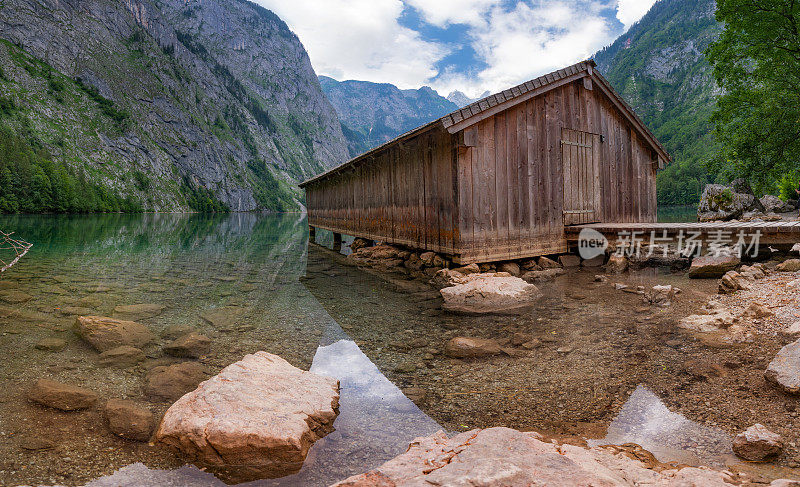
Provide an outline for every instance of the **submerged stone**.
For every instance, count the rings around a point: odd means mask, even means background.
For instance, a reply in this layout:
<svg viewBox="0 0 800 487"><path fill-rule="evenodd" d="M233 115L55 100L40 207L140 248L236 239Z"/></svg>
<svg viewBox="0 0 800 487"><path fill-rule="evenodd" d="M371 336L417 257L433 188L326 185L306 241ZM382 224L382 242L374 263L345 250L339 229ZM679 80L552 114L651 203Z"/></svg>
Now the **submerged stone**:
<svg viewBox="0 0 800 487"><path fill-rule="evenodd" d="M58 338L44 338L38 342L35 346L36 349L45 351L56 352L63 350L66 346L66 341L62 339Z"/></svg>
<svg viewBox="0 0 800 487"><path fill-rule="evenodd" d="M105 414L108 421L110 431L119 436L128 439L138 441L148 441L154 426L154 420L152 412L130 400L116 399L110 399L105 406Z"/></svg>
<svg viewBox="0 0 800 487"><path fill-rule="evenodd" d="M134 320L151 318L160 315L166 308L165 306L156 304L136 304L132 305L125 305L114 307L114 315L121 319Z"/></svg>
<svg viewBox="0 0 800 487"><path fill-rule="evenodd" d="M152 400L162 402L170 402L176 400L185 394L191 391L202 381L206 379L205 369L201 364L193 362L185 362L168 366L161 366L153 368L147 375L147 384L145 388L145 395Z"/></svg>
<svg viewBox="0 0 800 487"><path fill-rule="evenodd" d="M90 408L96 403L98 397L96 393L87 389L77 386L62 383L47 379L40 379L35 384L28 392L27 396L29 400L42 405L65 411L72 411Z"/></svg>
<svg viewBox="0 0 800 487"><path fill-rule="evenodd" d="M123 368L132 367L144 361L146 357L144 353L141 349L125 345L123 345L106 351L100 354L98 361L99 365L104 366L111 366Z"/></svg>
<svg viewBox="0 0 800 487"><path fill-rule="evenodd" d="M689 278L721 278L729 271L733 270L742 262L736 255L713 255L709 254L693 259L689 271Z"/></svg>
<svg viewBox="0 0 800 487"><path fill-rule="evenodd" d="M125 345L140 348L151 341L154 337L147 327L135 322L97 316L79 316L76 320L75 329L77 334L99 351L104 352Z"/></svg>
<svg viewBox="0 0 800 487"><path fill-rule="evenodd" d="M164 350L167 354L179 357L185 357L196 358L208 353L211 346L211 339L201 334L192 332L188 334L184 335L165 345Z"/></svg>
<svg viewBox="0 0 800 487"><path fill-rule="evenodd" d="M500 345L496 340L488 339L461 337L455 337L448 341L445 347L445 354L450 357L457 358L471 358L495 355L502 353L502 349Z"/></svg>

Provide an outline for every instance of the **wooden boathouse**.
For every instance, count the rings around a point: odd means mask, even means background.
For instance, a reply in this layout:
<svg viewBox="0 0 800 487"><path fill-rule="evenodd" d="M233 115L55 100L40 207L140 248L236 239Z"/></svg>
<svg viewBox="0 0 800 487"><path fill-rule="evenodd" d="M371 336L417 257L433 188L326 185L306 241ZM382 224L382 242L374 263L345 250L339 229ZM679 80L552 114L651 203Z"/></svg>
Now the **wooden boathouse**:
<svg viewBox="0 0 800 487"><path fill-rule="evenodd" d="M557 71L483 99L410 132L301 184L306 192L309 226L333 231L336 237L345 234L449 255L457 263L501 261L568 252L570 227L598 222L609 223L656 222L656 172L670 162L670 156L631 109L596 70L591 59Z"/></svg>

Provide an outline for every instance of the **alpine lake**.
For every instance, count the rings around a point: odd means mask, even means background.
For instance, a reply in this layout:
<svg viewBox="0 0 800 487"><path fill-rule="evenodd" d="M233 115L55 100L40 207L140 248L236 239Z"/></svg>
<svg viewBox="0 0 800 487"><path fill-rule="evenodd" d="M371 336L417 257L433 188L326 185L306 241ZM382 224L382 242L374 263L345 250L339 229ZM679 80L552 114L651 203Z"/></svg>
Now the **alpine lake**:
<svg viewBox="0 0 800 487"><path fill-rule="evenodd" d="M678 320L697 311L716 292L717 280L689 281L685 273L651 268L616 277L632 287L671 284L683 290L671 307L647 306L639 295L621 292L610 283L594 282L599 269L576 270L539 286L544 295L531 310L516 316L462 316L443 313L439 293L423 282L387 280L332 258L331 236L318 232L318 244L310 244L304 214L254 215L148 215L16 216L0 218L0 227L34 244L28 255L0 277L0 347L2 383L0 390L0 485L130 486L149 485L220 486L224 483L157 444L124 440L109 432L101 407L109 398L129 398L152 409L158 419L170 402L152 402L144 393L147 372L154 367L186 361L162 353L167 332L181 327L196 330L212 339L211 352L197 360L209 377L247 354L262 350L279 355L295 366L337 378L341 384L340 412L334 432L314 444L301 471L291 477L250 482L254 486L291 485L324 486L377 466L403 452L414 438L443 430L451 433L476 428L507 426L582 445L638 444L659 461L739 469L767 479L782 477L800 479L799 459L789 454L776 464L748 465L733 457L730 441L737 432L765 418L797 423L796 402L763 383L763 369L782 344L774 337L762 336L745 345L710 345L675 326ZM77 314L112 316L115 306L154 303L163 307L161 314L137 320L163 338L145 347L146 361L131 367L101 366L97 352L72 331ZM80 385L99 394L98 406L84 411L62 412L28 402L25 391L40 378ZM450 359L443 354L444 344L455 336L508 339L521 332L540 345L518 353L471 360ZM687 372L687 363L718 363L726 372L712 376ZM42 350L36 346L48 337L65 341L63 349Z"/></svg>

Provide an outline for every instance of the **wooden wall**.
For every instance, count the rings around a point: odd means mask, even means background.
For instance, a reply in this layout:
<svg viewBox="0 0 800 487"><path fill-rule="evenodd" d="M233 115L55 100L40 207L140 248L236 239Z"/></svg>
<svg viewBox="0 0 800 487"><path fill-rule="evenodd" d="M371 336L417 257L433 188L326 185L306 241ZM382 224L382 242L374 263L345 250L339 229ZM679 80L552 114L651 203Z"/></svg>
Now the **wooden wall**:
<svg viewBox="0 0 800 487"><path fill-rule="evenodd" d="M455 202L455 164L454 141L456 137L450 134L440 125L413 138L391 146L368 159L358 162L348 169L306 187L309 224L335 232L450 254L458 253L454 245L457 240L457 206Z"/></svg>
<svg viewBox="0 0 800 487"><path fill-rule="evenodd" d="M656 213L655 170L650 149L637 135L625 118L599 88L580 80L554 89L480 122L464 130L463 139L467 146L458 149L458 179L460 251L462 262L480 262L513 259L567 251L563 214L564 185L561 148L562 128L595 134L593 153L599 160L597 166L600 191L599 204L594 216L597 222L655 222Z"/></svg>

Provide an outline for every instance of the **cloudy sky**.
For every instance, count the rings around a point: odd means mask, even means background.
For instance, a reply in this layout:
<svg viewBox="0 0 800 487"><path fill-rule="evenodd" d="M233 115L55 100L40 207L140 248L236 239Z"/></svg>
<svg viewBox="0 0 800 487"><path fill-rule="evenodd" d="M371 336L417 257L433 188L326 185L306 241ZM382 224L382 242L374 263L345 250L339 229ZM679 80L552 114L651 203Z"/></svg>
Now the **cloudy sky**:
<svg viewBox="0 0 800 487"><path fill-rule="evenodd" d="M282 17L299 37L308 51L316 72L340 80L352 79L391 83L403 88L432 87L445 96L453 90L461 90L471 96L477 96L485 90L495 92L586 58L612 42L645 14L656 0L254 0Z"/></svg>

